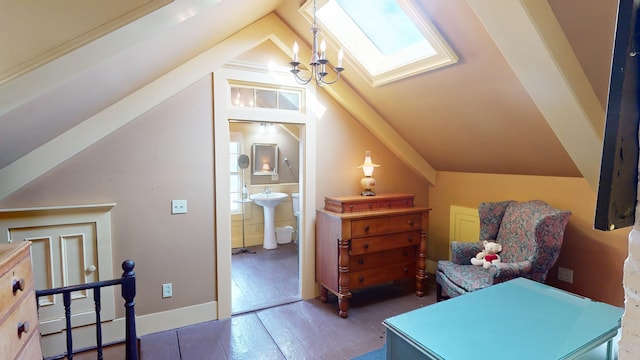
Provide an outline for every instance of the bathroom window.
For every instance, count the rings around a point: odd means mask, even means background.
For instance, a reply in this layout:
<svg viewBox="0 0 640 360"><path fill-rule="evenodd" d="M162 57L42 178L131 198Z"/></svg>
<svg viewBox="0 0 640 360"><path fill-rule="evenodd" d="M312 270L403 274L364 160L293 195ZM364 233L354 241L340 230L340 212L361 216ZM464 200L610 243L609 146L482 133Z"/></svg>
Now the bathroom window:
<svg viewBox="0 0 640 360"><path fill-rule="evenodd" d="M230 137L229 149L230 157L229 161L230 167L230 197L231 201L230 205L231 213L241 213L241 204L233 200L240 200L242 196L242 188L244 183L242 177L242 172L238 164L238 158L242 152L242 134L238 132L231 132Z"/></svg>
<svg viewBox="0 0 640 360"><path fill-rule="evenodd" d="M298 91L284 89L263 87L259 87L244 85L232 85L230 88L232 106L243 107L261 108L266 109L291 110L301 112L301 93Z"/></svg>

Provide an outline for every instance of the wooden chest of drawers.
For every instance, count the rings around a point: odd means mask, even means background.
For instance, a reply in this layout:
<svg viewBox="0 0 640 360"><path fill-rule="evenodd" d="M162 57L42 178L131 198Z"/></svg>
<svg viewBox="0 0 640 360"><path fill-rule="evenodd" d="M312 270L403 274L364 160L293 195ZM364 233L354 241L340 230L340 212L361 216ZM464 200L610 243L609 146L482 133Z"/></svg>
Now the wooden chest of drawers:
<svg viewBox="0 0 640 360"><path fill-rule="evenodd" d="M35 293L33 283L32 269L30 255L30 242L26 241L8 244L0 244L0 339L2 339L0 353L3 359L42 359Z"/></svg>
<svg viewBox="0 0 640 360"><path fill-rule="evenodd" d="M371 197L329 197L325 199L325 210L317 210L316 235L316 279L321 286L321 301L327 301L328 292L335 294L339 302L339 315L345 319L348 315L348 303L352 290L376 284L412 277L416 278L416 296L424 296L426 248L426 234L428 227L428 208L413 207L413 195L401 194L390 194Z"/></svg>

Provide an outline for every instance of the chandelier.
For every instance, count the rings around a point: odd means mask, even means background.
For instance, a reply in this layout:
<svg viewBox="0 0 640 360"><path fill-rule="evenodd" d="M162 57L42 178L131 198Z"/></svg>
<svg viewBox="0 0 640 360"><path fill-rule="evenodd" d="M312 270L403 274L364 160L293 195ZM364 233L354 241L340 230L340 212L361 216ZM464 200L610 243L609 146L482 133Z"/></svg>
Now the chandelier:
<svg viewBox="0 0 640 360"><path fill-rule="evenodd" d="M298 56L299 45L294 40L292 61L289 64L293 67L290 71L294 76L297 82L303 85L307 84L314 78L318 86L329 85L334 83L339 79L344 68L342 66L342 62L344 55L342 48L338 52L338 64L333 70L336 74L335 78L331 81L326 78L329 74L327 71L327 65L332 66L326 58L326 41L323 39L320 45L320 49L318 49L318 36L321 30L317 27L316 10L316 0L313 0L313 24L310 30L313 35L312 52L310 64L310 73L308 79L300 75Z"/></svg>

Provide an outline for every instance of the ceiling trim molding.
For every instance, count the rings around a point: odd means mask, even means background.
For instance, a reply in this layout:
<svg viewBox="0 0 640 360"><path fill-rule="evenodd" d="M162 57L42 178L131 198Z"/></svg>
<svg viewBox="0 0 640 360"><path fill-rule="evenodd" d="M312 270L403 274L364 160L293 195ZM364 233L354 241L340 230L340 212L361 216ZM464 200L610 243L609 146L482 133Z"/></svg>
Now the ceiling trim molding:
<svg viewBox="0 0 640 360"><path fill-rule="evenodd" d="M149 38L180 24L199 14L204 13L221 2L221 0L171 0L168 4L107 34L65 53L37 62L41 65L8 80L0 80L0 116L4 115L45 93L74 77L117 52L133 46Z"/></svg>
<svg viewBox="0 0 640 360"><path fill-rule="evenodd" d="M29 43L21 39L23 49L16 51L27 58L13 57L14 62L6 61L0 63L0 84L4 83L53 60L82 46L164 6L175 0L147 0L142 2L119 4L103 0L94 2L75 2L73 11L69 11L58 2L20 1L9 7L8 17L18 17L19 21L9 26L17 28L17 33L26 33L26 29L19 26L31 27L36 23L42 26L50 26L55 24L44 23L43 19L52 18L57 21L66 22L63 30L56 26L49 30L52 34L48 36L38 37L34 36ZM102 12L97 15L91 13L90 9L98 6L109 6L116 10L111 18L104 18ZM79 21L75 17L80 13L84 14L84 21ZM10 40L8 44L2 44L4 48L11 48L12 43ZM30 18L23 18L26 14ZM37 12L33 10L39 8Z"/></svg>
<svg viewBox="0 0 640 360"><path fill-rule="evenodd" d="M605 114L579 62L547 1L531 0L498 0L494 1L476 0L467 0L524 87L582 174L595 192L597 190L599 177L603 127Z"/></svg>
<svg viewBox="0 0 640 360"><path fill-rule="evenodd" d="M437 172L418 152L367 103L357 95L357 93L344 82L338 82L327 87L322 88L331 96L353 116L407 166L428 181L432 186L436 186L436 178Z"/></svg>

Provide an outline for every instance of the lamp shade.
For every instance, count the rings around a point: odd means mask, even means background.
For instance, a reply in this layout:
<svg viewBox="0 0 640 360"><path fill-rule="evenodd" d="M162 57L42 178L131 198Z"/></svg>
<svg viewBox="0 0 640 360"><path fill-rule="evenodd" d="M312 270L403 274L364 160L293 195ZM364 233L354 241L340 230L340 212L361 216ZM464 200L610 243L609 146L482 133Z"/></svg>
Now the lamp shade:
<svg viewBox="0 0 640 360"><path fill-rule="evenodd" d="M371 152L369 151L365 151L365 158L363 163L361 166L363 170L364 176L368 176L368 177L372 176L374 168L379 166L378 164L374 164L372 161L371 156Z"/></svg>

